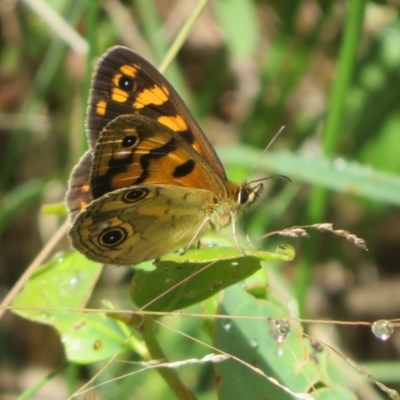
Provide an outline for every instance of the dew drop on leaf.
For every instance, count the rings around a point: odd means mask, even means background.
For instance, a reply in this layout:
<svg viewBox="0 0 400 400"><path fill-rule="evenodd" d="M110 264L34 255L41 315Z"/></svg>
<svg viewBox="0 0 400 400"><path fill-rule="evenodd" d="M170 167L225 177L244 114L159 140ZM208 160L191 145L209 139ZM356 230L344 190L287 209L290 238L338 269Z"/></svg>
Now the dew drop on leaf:
<svg viewBox="0 0 400 400"><path fill-rule="evenodd" d="M221 323L223 329L228 332L229 331L230 331L232 324L230 320L222 320Z"/></svg>
<svg viewBox="0 0 400 400"><path fill-rule="evenodd" d="M378 320L373 323L371 328L374 335L379 339L384 341L391 337L394 331L393 323L387 320Z"/></svg>
<svg viewBox="0 0 400 400"><path fill-rule="evenodd" d="M396 390L388 388L386 391L391 399L396 400L400 399L400 395L399 394Z"/></svg>
<svg viewBox="0 0 400 400"><path fill-rule="evenodd" d="M367 377L370 376L370 373L367 367L360 365L356 365L355 369L359 374Z"/></svg>
<svg viewBox="0 0 400 400"><path fill-rule="evenodd" d="M279 343L281 343L287 338L290 333L290 324L288 320L284 319L278 319L270 318L268 321L268 333L271 338L275 340Z"/></svg>
<svg viewBox="0 0 400 400"><path fill-rule="evenodd" d="M69 298L77 294L81 290L84 283L85 273L81 271L71 271L70 275L65 274L59 287L59 296L65 298Z"/></svg>
<svg viewBox="0 0 400 400"><path fill-rule="evenodd" d="M43 322L48 324L49 323L53 322L55 318L52 314L46 311L42 311L38 316L38 318L42 320Z"/></svg>
<svg viewBox="0 0 400 400"><path fill-rule="evenodd" d="M253 348L257 348L258 346L258 341L254 338L250 340L250 346Z"/></svg>
<svg viewBox="0 0 400 400"><path fill-rule="evenodd" d="M282 343L280 342L278 342L277 349L276 347L275 354L276 356L280 357L282 356L284 352L282 347Z"/></svg>

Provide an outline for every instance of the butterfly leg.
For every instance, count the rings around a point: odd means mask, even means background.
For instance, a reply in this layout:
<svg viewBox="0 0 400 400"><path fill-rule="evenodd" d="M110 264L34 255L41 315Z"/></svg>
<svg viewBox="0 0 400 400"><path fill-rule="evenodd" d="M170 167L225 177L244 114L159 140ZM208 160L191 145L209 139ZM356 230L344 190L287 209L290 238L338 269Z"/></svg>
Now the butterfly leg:
<svg viewBox="0 0 400 400"><path fill-rule="evenodd" d="M238 237L236 223L237 223L236 218L236 214L232 212L231 213L232 226L233 236L234 236L237 247L243 255L244 256L246 256L247 255L243 248L242 247L239 242L239 238Z"/></svg>
<svg viewBox="0 0 400 400"><path fill-rule="evenodd" d="M255 250L258 250L253 244L248 234L247 230L246 215L244 211L243 210L243 215L244 231L247 243L249 247Z"/></svg>

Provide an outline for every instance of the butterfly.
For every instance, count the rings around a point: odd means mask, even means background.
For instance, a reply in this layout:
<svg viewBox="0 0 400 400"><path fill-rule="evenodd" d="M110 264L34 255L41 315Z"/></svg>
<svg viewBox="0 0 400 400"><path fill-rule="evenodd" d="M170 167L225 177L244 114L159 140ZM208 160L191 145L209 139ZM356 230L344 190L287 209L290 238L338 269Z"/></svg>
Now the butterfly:
<svg viewBox="0 0 400 400"><path fill-rule="evenodd" d="M108 50L99 60L92 79L86 125L90 149L82 158L71 174L66 200L71 219L69 234L72 246L93 260L108 264L131 265L147 260L157 259L178 249L186 248L196 241L206 232L217 231L231 223L235 224L237 214L246 207L255 202L263 187L262 183L253 184L238 184L228 181L223 165L207 138L174 88L154 66L132 50L121 46L116 46Z"/></svg>

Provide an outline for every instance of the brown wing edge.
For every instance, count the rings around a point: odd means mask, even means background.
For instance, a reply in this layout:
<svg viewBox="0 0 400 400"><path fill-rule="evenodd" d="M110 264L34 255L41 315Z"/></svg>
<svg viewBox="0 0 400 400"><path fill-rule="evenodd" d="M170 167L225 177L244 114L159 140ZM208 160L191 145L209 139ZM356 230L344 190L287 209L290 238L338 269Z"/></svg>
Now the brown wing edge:
<svg viewBox="0 0 400 400"><path fill-rule="evenodd" d="M93 158L92 153L89 151L83 155L78 164L72 171L69 182L65 200L70 213L70 220L72 223L83 208L92 201L92 195L89 186L91 167Z"/></svg>

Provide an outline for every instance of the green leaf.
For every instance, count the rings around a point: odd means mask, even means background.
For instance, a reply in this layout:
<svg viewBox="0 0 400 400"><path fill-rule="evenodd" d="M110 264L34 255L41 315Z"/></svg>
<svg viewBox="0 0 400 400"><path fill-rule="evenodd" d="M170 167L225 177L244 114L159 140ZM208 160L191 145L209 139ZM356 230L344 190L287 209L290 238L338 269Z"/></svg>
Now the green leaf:
<svg viewBox="0 0 400 400"><path fill-rule="evenodd" d="M57 254L50 262L40 267L26 284L21 292L17 295L12 304L15 313L27 319L53 326L59 332L68 360L79 363L88 363L108 359L121 349L121 345L126 341L126 336L121 329L118 322L99 313L85 313L83 309L90 295L102 269L102 265L89 260L79 253L75 252Z"/></svg>
<svg viewBox="0 0 400 400"><path fill-rule="evenodd" d="M209 298L221 290L243 280L261 268L261 260L268 260L273 261L290 259L294 254L290 251L264 252L253 250L246 250L246 256L236 247L217 247L198 250L189 250L184 255L174 254L164 257L156 263L156 269L152 271L139 270L135 273L132 283L131 296L134 303L139 307L154 311L168 311L179 310Z"/></svg>
<svg viewBox="0 0 400 400"><path fill-rule="evenodd" d="M355 399L354 394L331 380L327 372L328 355L325 351L317 353L311 348L308 340L303 337L302 327L297 323L292 324L289 336L281 343L269 336L270 318L281 319L289 319L289 313L285 305L271 293L267 293L267 300L262 300L255 298L238 285L224 290L218 314L227 314L227 319L215 319L214 324L213 346L235 357L229 360L216 365L219 383L219 399L248 398L254 400L267 398L292 400L293 396L283 390L259 373L236 360L239 359L261 370L263 374L272 377L295 393L309 393L320 399ZM245 319L236 318L245 315ZM231 319L231 315L237 317Z"/></svg>
<svg viewBox="0 0 400 400"><path fill-rule="evenodd" d="M47 318L47 311L44 309L57 308L83 308L85 305L97 280L102 268L101 264L89 260L81 254L76 252L69 252L56 254L52 260L38 268L31 278L26 284L21 292L14 298L13 307L32 308L29 310L22 310L17 312L29 319L50 324L51 320Z"/></svg>

